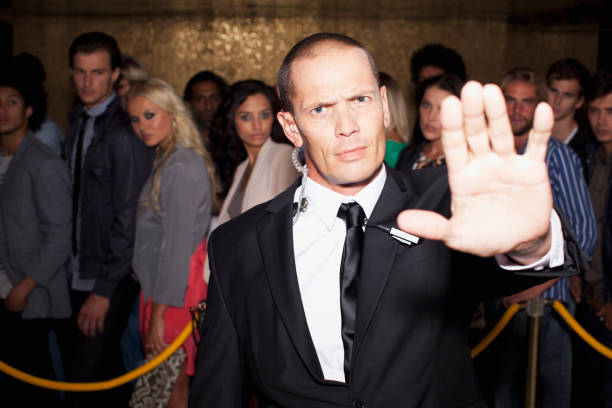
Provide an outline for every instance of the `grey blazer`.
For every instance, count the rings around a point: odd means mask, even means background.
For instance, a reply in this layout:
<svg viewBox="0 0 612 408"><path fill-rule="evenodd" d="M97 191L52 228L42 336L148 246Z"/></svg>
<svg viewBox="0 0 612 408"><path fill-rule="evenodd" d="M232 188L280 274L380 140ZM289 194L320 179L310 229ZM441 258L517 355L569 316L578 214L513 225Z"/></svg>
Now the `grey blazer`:
<svg viewBox="0 0 612 408"><path fill-rule="evenodd" d="M37 318L64 318L70 316L71 310L68 286L67 267L71 246L71 224L72 216L71 185L67 165L50 149L34 137L32 133L28 133L20 145L7 170L4 181L0 188L0 256L13 286L26 275L36 281L37 285L27 298L27 305L21 316L26 319Z"/></svg>
<svg viewBox="0 0 612 408"><path fill-rule="evenodd" d="M133 261L132 266L139 280L145 301L152 297L154 302L181 308L185 301L192 254L204 238L209 226L211 217L211 189L204 159L197 153L179 145L171 154L161 170L160 193L158 204L160 208L159 212L154 212L151 203L146 207L139 206L137 216ZM143 202L151 188L152 174L141 191L140 202Z"/></svg>

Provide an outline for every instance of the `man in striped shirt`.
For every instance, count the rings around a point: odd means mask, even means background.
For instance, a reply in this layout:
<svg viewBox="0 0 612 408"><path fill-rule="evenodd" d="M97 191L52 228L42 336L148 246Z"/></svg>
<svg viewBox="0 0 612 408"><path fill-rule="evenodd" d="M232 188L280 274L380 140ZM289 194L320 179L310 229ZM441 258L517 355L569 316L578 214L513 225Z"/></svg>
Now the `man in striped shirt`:
<svg viewBox="0 0 612 408"><path fill-rule="evenodd" d="M584 181L582 167L578 156L560 141L550 137L547 147L546 160L555 206L566 215L575 231L577 240L589 260L597 238L597 225L587 186ZM537 386L538 406L562 408L570 406L571 374L571 339L569 329L546 309L541 320ZM524 403L525 369L528 329L526 312L523 310L516 315L502 335L502 341L498 343L498 354L503 355L504 364L498 365L499 375L494 386L495 405L522 407ZM529 131L532 127L535 109L538 103L546 100L546 89L543 80L533 70L526 68L513 68L502 78L501 87L505 97L517 152L523 152L528 142ZM572 311L575 306L570 296L568 278L553 280L502 300L497 305L496 315L513 303L530 299L541 295L546 299L556 299L562 301Z"/></svg>

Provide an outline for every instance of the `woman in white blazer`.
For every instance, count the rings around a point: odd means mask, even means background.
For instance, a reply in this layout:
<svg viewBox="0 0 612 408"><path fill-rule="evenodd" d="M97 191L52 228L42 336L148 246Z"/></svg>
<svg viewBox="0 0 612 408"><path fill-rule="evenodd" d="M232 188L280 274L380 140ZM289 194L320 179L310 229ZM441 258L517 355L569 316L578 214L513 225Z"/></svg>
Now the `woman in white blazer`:
<svg viewBox="0 0 612 408"><path fill-rule="evenodd" d="M234 169L232 182L220 212L218 220L219 224L237 216L252 207L272 198L287 188L298 176L290 158L292 148L289 144L280 142L286 140L276 120L278 109L278 101L274 89L258 80L245 80L232 84L227 97L216 116L212 132L214 145L210 150L224 154L229 162L231 153L237 158L242 146L246 158Z"/></svg>

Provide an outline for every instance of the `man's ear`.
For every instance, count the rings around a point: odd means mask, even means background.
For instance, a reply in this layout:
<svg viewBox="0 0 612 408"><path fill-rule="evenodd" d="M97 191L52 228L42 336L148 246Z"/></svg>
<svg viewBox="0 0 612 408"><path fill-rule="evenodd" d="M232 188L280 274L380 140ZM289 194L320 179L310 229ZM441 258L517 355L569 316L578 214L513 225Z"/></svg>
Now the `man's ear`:
<svg viewBox="0 0 612 408"><path fill-rule="evenodd" d="M25 112L25 114L26 118L30 118L32 116L33 112L33 110L31 106L27 106Z"/></svg>
<svg viewBox="0 0 612 408"><path fill-rule="evenodd" d="M576 104L575 103L575 108L576 110L580 109L584 105L585 99L584 95L581 95Z"/></svg>
<svg viewBox="0 0 612 408"><path fill-rule="evenodd" d="M295 122L294 116L289 112L285 111L277 112L277 118L284 132L286 137L290 140L295 147L300 147L304 144L300 133Z"/></svg>
<svg viewBox="0 0 612 408"><path fill-rule="evenodd" d="M380 89L381 99L383 110L383 123L385 128L388 128L390 124L390 113L389 111L387 95L385 86L381 86Z"/></svg>
<svg viewBox="0 0 612 408"><path fill-rule="evenodd" d="M111 77L113 85L116 83L119 78L120 74L120 69L121 68L117 67L112 71Z"/></svg>

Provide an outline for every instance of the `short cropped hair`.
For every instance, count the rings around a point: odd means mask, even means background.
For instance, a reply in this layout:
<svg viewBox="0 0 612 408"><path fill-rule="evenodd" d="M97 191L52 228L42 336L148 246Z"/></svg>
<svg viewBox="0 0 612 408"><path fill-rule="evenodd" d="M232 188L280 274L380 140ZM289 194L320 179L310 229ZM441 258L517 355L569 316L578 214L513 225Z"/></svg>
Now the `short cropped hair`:
<svg viewBox="0 0 612 408"><path fill-rule="evenodd" d="M442 69L447 74L453 74L465 81L467 77L465 65L461 56L458 52L439 43L434 43L426 45L414 52L410 61L411 77L413 84L418 84L419 78L419 73L422 68L426 66L434 66Z"/></svg>
<svg viewBox="0 0 612 408"><path fill-rule="evenodd" d="M602 69L597 71L593 77L592 81L592 85L589 91L586 96L587 102L590 102L594 100L599 98L604 97L612 92L612 70L608 69Z"/></svg>
<svg viewBox="0 0 612 408"><path fill-rule="evenodd" d="M121 69L120 78L126 79L130 83L143 82L147 80L149 76L143 64L133 56L126 54L122 54L122 62Z"/></svg>
<svg viewBox="0 0 612 408"><path fill-rule="evenodd" d="M313 56L315 48L324 43L328 43L361 49L367 57L378 85L380 85L378 73L374 60L370 53L356 40L343 34L322 32L311 35L301 40L293 46L284 59L278 72L277 79L278 90L282 110L292 112L293 114L293 108L291 100L295 93L294 85L291 80L291 67L293 62L301 58Z"/></svg>
<svg viewBox="0 0 612 408"><path fill-rule="evenodd" d="M536 92L538 102L545 101L547 97L546 87L542 76L532 69L524 67L514 67L505 74L500 82L500 86L503 92L509 84L516 81L520 81L534 85Z"/></svg>
<svg viewBox="0 0 612 408"><path fill-rule="evenodd" d="M579 97L588 91L590 84L590 75L588 71L578 60L571 58L566 58L553 63L549 68L546 75L546 81L549 88L552 86L552 81L559 80L569 80L574 79L578 80L581 88Z"/></svg>
<svg viewBox="0 0 612 408"><path fill-rule="evenodd" d="M104 33L98 32L92 32L79 35L72 43L69 50L69 65L72 67L74 55L78 53L91 54L97 51L105 51L109 54L111 66L111 69L120 68L122 64L122 59L118 44L114 38Z"/></svg>
<svg viewBox="0 0 612 408"><path fill-rule="evenodd" d="M44 90L43 82L37 78L33 78L31 72L22 59L18 59L13 57L0 63L0 86L11 87L18 91L24 101L24 106L32 108L32 114L28 120L28 130L36 131L40 128L46 115L46 94Z"/></svg>
<svg viewBox="0 0 612 408"><path fill-rule="evenodd" d="M207 81L211 81L216 84L223 99L228 89L228 84L222 77L215 73L208 70L199 72L190 78L185 87L183 95L183 99L189 102L191 99L194 85L201 82Z"/></svg>

